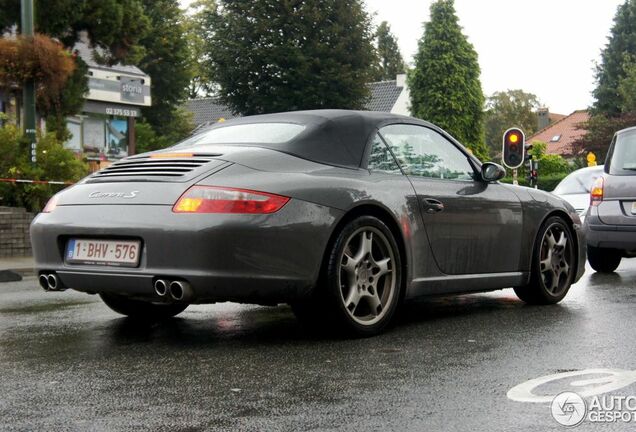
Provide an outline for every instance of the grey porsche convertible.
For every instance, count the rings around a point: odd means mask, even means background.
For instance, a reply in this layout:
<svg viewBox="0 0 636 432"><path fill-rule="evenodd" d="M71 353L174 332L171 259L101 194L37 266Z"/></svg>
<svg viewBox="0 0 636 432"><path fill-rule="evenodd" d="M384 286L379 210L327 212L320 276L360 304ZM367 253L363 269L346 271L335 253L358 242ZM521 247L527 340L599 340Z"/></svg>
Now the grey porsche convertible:
<svg viewBox="0 0 636 432"><path fill-rule="evenodd" d="M137 318L169 318L183 311L188 305L229 301L270 305L287 302L302 322L361 336L376 334L388 326L402 302L416 297L487 291L513 287L520 300L533 304L557 304L584 272L585 255L580 218L570 205L550 193L499 183L506 171L496 163L481 163L449 134L428 122L392 114L335 110L321 110L252 116L215 124L168 149L124 158L54 196L30 226L39 282L45 290L73 289L97 295L115 312Z"/></svg>

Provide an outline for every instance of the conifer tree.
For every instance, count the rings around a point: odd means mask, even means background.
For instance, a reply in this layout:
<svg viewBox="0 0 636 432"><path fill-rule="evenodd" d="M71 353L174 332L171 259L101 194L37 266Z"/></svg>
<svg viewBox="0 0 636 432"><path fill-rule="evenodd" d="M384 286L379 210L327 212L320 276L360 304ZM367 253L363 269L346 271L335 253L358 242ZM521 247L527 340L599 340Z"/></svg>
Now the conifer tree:
<svg viewBox="0 0 636 432"><path fill-rule="evenodd" d="M376 29L377 52L379 59L378 68L375 81L395 80L396 76L405 72L406 68L403 58L400 52L396 37L392 34L388 22L384 21Z"/></svg>
<svg viewBox="0 0 636 432"><path fill-rule="evenodd" d="M362 0L307 0L300 2L273 0L219 0L216 12L208 15L205 31L210 74L218 85L220 101L230 107L235 113L245 115L305 109L331 108L362 109L369 93L367 85L373 78L373 67L376 59L369 15L365 11Z"/></svg>
<svg viewBox="0 0 636 432"><path fill-rule="evenodd" d="M597 86L593 93L596 100L593 107L594 114L604 114L611 117L618 116L624 103L619 87L624 78L628 75L629 65L636 62L636 0L627 0L618 8L608 43L602 53L601 62L596 69Z"/></svg>
<svg viewBox="0 0 636 432"><path fill-rule="evenodd" d="M419 43L419 47L415 59L415 67L409 75L409 82L411 98L411 111L414 116L434 123L446 130L458 140L472 150L475 155L481 159L488 159L488 149L485 144L484 129L484 98L479 77L480 73L477 53L462 32L455 10L453 0L438 0L430 6L430 21L425 24L424 34Z"/></svg>

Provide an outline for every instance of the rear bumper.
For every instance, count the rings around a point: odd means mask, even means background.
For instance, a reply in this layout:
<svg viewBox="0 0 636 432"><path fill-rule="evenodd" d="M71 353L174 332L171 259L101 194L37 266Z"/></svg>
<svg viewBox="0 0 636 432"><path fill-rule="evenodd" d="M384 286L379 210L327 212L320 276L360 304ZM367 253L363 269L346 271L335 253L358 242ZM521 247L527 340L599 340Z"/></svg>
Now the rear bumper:
<svg viewBox="0 0 636 432"><path fill-rule="evenodd" d="M31 225L31 235L37 272L55 272L65 287L87 292L114 293L143 298L156 298L153 286L154 279L185 280L193 287L195 303L230 301L261 303L286 302L305 295L316 285L324 252L334 225L341 215L340 211L299 200L291 200L283 209L272 215L174 214L169 206L96 205L86 206L60 206L52 213L38 215ZM141 239L142 245L139 267L131 268L69 264L63 260L66 241L72 237Z"/></svg>
<svg viewBox="0 0 636 432"><path fill-rule="evenodd" d="M604 224L600 219L594 208L591 208L585 220L584 228L586 233L587 245L594 247L615 249L619 249L625 251L631 251L636 250L636 225L614 225Z"/></svg>

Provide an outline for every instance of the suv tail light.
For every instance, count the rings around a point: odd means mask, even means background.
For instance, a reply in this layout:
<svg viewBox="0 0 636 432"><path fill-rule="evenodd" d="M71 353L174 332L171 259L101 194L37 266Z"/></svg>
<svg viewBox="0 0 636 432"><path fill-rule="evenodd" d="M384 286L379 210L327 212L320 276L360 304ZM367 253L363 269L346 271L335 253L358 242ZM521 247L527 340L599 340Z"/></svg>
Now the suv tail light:
<svg viewBox="0 0 636 432"><path fill-rule="evenodd" d="M178 213L227 213L250 214L269 214L279 211L291 198L263 192L241 189L210 186L192 186L178 199L173 208L173 212Z"/></svg>
<svg viewBox="0 0 636 432"><path fill-rule="evenodd" d="M590 196L590 206L596 206L600 204L603 200L604 186L604 177L598 177L595 181L591 189Z"/></svg>

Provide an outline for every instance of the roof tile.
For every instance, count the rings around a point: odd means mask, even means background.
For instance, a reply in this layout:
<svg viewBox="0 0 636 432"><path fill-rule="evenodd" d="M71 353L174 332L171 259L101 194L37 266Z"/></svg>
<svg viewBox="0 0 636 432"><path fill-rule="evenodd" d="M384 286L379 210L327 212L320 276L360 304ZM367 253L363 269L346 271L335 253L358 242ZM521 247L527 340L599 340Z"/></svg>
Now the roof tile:
<svg viewBox="0 0 636 432"><path fill-rule="evenodd" d="M215 97L206 97L188 100L185 106L187 110L193 113L193 122L198 127L217 122L221 118L228 120L236 117L229 108L219 103ZM396 79L391 81L386 81L376 82L368 84L370 91L370 97L365 105L364 109L370 111L387 112L391 112L404 87L398 87Z"/></svg>
<svg viewBox="0 0 636 432"><path fill-rule="evenodd" d="M579 110L547 126L530 137L526 140L528 143L539 142L543 142L547 143L547 154L555 154L563 156L569 156L573 155L573 149L572 144L581 137L586 134L586 130L579 128L582 124L589 120L590 116L586 110ZM550 142L555 136L560 136L557 142Z"/></svg>

